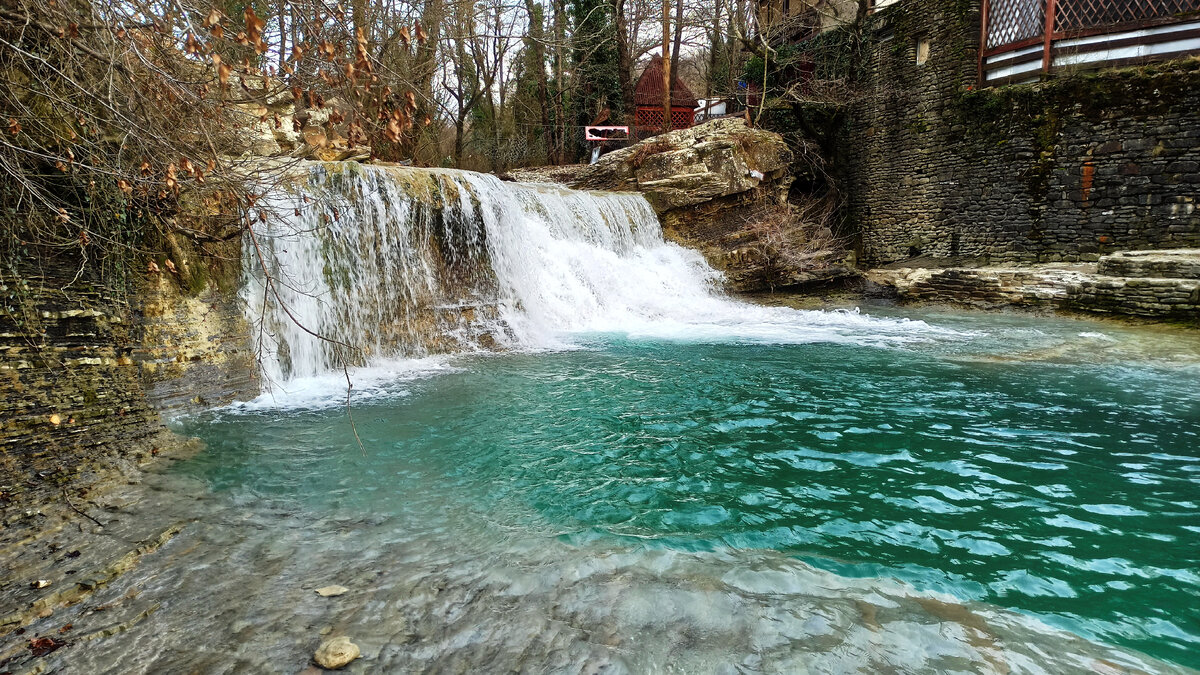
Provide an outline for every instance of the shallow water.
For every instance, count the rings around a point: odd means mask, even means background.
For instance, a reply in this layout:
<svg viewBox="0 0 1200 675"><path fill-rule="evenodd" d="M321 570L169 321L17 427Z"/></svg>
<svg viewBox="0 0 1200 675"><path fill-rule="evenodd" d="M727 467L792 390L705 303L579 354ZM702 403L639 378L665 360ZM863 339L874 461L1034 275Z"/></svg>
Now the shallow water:
<svg viewBox="0 0 1200 675"><path fill-rule="evenodd" d="M637 339L616 335L576 336L579 350L455 358L384 372L353 407L361 450L337 401L342 394L317 381L300 404L269 400L181 421L181 429L204 438L209 450L177 467L174 480L199 480L205 488L197 502L167 506L198 517L173 543L105 593L116 598L133 588L162 607L151 619L66 661L76 673L122 665L130 672L201 670L298 672L325 633L351 635L366 655L352 671L817 672L1165 672L1200 666L1200 362L1200 339L1188 332L1010 315L926 313L922 339L895 346L864 346L850 342L770 345L741 341ZM339 598L318 598L311 589L336 582L352 590Z"/></svg>

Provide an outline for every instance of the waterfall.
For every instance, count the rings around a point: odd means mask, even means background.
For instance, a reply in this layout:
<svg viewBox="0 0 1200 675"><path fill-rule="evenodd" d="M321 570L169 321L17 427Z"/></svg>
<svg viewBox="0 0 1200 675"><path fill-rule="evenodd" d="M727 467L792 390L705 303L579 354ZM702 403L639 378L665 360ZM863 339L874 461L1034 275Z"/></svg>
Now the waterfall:
<svg viewBox="0 0 1200 675"><path fill-rule="evenodd" d="M249 320L259 329L262 370L267 382L280 382L385 360L470 350L559 348L580 334L619 334L637 337L794 342L842 339L869 319L853 313L806 312L750 305L727 299L717 288L720 277L698 253L664 241L656 215L641 194L574 191L556 187L502 182L494 176L462 171L329 163L307 165L289 184L272 190L258 202L268 217L246 241L243 295ZM870 340L899 339L874 322Z"/></svg>
<svg viewBox="0 0 1200 675"><path fill-rule="evenodd" d="M561 331L594 329L597 317L627 311L642 300L611 288L622 277L647 281L633 296L667 291L673 280L640 267L665 263L694 270L687 277L702 280L706 269L700 257L675 246L666 252L655 213L640 195L585 193L553 187L505 183L490 175L460 171L368 166L351 163L314 164L289 185L271 192L260 201L269 219L244 246L247 277L243 292L249 319L260 327L263 373L270 382L309 376L378 358L411 357L458 350L553 347ZM268 294L263 261L275 285Z"/></svg>

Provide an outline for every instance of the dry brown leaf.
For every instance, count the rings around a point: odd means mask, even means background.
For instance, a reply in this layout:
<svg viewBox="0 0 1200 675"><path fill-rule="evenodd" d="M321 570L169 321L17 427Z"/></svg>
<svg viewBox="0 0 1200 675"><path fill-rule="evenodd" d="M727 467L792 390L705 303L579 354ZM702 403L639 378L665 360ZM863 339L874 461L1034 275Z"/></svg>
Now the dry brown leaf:
<svg viewBox="0 0 1200 675"><path fill-rule="evenodd" d="M246 36L249 43L253 44L257 52L260 53L267 51L267 46L262 39L262 31L265 26L265 22L256 15L252 6L248 3L245 7L244 12L244 16L246 28Z"/></svg>

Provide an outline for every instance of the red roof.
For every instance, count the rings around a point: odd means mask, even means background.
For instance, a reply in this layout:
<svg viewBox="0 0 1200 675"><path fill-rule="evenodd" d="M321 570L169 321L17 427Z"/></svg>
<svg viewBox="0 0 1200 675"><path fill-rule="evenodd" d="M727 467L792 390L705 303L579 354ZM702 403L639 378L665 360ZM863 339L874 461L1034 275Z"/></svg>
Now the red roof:
<svg viewBox="0 0 1200 675"><path fill-rule="evenodd" d="M663 100L663 62L661 56L655 54L637 82L635 92L635 104L640 107L647 106L661 107ZM671 105L677 107L695 108L698 102L688 87L676 76L673 80L673 87Z"/></svg>

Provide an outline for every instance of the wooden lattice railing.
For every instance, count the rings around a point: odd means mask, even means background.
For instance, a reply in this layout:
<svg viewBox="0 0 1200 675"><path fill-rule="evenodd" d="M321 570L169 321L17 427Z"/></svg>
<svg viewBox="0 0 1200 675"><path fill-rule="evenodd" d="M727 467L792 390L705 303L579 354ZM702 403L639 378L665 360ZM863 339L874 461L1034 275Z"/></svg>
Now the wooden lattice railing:
<svg viewBox="0 0 1200 675"><path fill-rule="evenodd" d="M663 110L657 109L640 108L636 111L635 124L641 137L652 135L663 131ZM682 108L671 108L671 129L683 129L693 127L694 117L694 110Z"/></svg>
<svg viewBox="0 0 1200 675"><path fill-rule="evenodd" d="M1139 23L1184 15L1190 12L1200 12L1200 1L1196 0L1057 0L1054 4L1055 10L1054 33L1064 33L1100 27Z"/></svg>
<svg viewBox="0 0 1200 675"><path fill-rule="evenodd" d="M1056 64L1100 64L1170 57L1185 53L1200 53L1200 0L983 0L983 22L981 40L980 71L982 80L1014 80L1052 70ZM1109 40L1094 37L1109 35Z"/></svg>
<svg viewBox="0 0 1200 675"><path fill-rule="evenodd" d="M985 20L986 49L992 49L1022 42L1043 36L1045 25L1045 0L992 0L988 3Z"/></svg>

